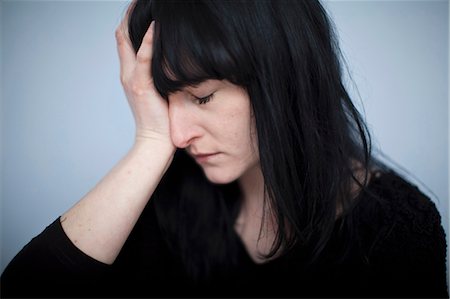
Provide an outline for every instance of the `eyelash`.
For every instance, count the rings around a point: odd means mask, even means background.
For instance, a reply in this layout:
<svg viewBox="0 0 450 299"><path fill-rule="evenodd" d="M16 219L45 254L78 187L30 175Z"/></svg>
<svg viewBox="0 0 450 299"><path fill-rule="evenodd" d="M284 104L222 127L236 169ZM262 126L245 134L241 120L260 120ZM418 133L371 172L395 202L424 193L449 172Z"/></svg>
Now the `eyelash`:
<svg viewBox="0 0 450 299"><path fill-rule="evenodd" d="M196 98L196 102L197 101L199 105L202 105L207 103L212 99L213 95L212 93L211 95L205 96L207 97L200 98Z"/></svg>

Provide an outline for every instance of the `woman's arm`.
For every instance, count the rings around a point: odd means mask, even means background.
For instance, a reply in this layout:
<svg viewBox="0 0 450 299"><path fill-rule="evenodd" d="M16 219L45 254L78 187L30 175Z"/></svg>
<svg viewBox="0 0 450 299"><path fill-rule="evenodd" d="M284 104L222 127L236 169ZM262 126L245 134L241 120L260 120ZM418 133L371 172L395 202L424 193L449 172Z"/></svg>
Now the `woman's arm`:
<svg viewBox="0 0 450 299"><path fill-rule="evenodd" d="M155 90L150 70L152 56L153 22L144 37L136 55L127 36L126 17L116 31L117 46L119 54L121 70L121 81L136 122L136 142L126 156L83 198L61 217L62 227L71 241L81 250L88 255L97 260L111 265L117 256L145 206L171 162L175 149L171 141L169 131L168 104Z"/></svg>
<svg viewBox="0 0 450 299"><path fill-rule="evenodd" d="M117 256L145 206L171 161L173 154L173 148L155 142L142 140L137 142L123 159L81 200L61 217L62 226L71 241L82 251L95 259L108 264L112 264Z"/></svg>

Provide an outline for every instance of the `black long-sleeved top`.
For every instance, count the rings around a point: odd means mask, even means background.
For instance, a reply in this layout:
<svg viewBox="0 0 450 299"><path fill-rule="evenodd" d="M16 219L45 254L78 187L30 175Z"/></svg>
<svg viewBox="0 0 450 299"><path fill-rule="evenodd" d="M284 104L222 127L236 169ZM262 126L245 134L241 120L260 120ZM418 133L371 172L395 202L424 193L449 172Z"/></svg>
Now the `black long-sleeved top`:
<svg viewBox="0 0 450 299"><path fill-rule="evenodd" d="M368 190L382 200L375 200L370 196L362 196L353 212L355 236L350 247L343 246L350 238L338 230L341 219L337 220L335 231L318 261L310 266L305 260L301 250L295 247L286 255L263 264L255 264L249 256L237 234L235 240L239 249L238 267L219 277L213 277L199 285L192 284L176 254L171 253L159 229L153 205L149 203L113 265L106 265L86 255L73 245L62 229L59 218L22 249L5 270L1 278L1 297L176 297L208 296L243 297L429 297L449 297L446 282L446 244L440 216L434 204L416 188L393 173L389 172L371 179ZM347 255L343 255L343 248L350 248Z"/></svg>

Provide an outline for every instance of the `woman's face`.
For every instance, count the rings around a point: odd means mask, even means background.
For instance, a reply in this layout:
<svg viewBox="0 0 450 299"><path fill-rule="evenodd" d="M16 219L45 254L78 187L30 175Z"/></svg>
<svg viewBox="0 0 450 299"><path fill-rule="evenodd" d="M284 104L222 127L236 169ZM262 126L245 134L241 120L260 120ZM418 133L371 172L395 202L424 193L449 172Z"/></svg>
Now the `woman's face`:
<svg viewBox="0 0 450 299"><path fill-rule="evenodd" d="M258 165L259 161L257 146L257 140L249 97L246 91L240 87L224 80L207 80L195 87L188 87L169 96L169 110L171 137L175 146L186 150L202 168L207 177L211 182L221 184L231 182L239 178L249 170Z"/></svg>

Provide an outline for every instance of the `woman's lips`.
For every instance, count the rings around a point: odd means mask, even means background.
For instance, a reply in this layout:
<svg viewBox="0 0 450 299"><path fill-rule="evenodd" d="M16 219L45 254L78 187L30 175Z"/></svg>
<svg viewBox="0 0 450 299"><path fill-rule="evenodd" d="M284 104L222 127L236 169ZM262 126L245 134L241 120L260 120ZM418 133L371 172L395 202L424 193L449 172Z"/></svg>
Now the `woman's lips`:
<svg viewBox="0 0 450 299"><path fill-rule="evenodd" d="M216 153L210 153L192 154L192 155L197 162L199 163L203 163L207 162L212 158L219 154L218 152Z"/></svg>

